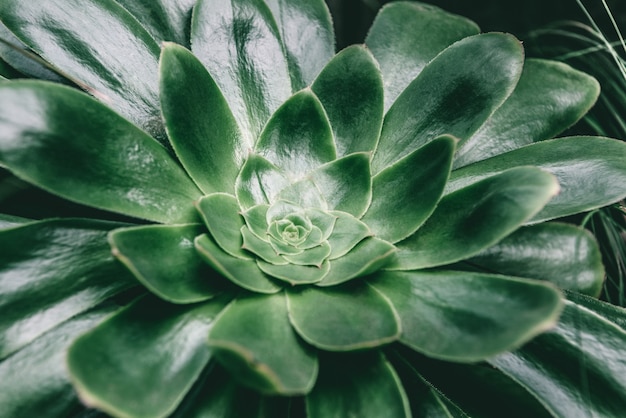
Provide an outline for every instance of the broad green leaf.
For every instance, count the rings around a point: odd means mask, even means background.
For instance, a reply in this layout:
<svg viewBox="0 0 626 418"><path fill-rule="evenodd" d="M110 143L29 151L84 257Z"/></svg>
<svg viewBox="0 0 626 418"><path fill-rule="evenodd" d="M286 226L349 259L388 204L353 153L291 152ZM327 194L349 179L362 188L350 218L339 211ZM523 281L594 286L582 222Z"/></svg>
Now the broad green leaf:
<svg viewBox="0 0 626 418"><path fill-rule="evenodd" d="M499 356L488 362L510 376L526 388L556 416L568 417L583 416L613 417L620 416L626 406L626 361L623 354L626 341L626 331L582 306L567 301L566 307L556 328L538 337L517 351Z"/></svg>
<svg viewBox="0 0 626 418"><path fill-rule="evenodd" d="M347 48L340 52L326 65L313 84L312 89L318 97L326 110L333 132L338 156L343 156L356 152L370 152L374 150L382 126L384 93L382 80L379 68L371 54L365 47L355 45Z"/></svg>
<svg viewBox="0 0 626 418"><path fill-rule="evenodd" d="M157 42L171 41L188 47L190 42L189 36L190 36L192 8L195 4L197 0L115 0L125 8L138 20Z"/></svg>
<svg viewBox="0 0 626 418"><path fill-rule="evenodd" d="M465 38L449 47L430 62L398 98L386 114L379 143L372 161L372 171L376 173L435 138L443 134L449 134L463 141L470 137L502 103L510 95L518 80L523 66L523 52L520 42L512 36L500 33L488 33Z"/></svg>
<svg viewBox="0 0 626 418"><path fill-rule="evenodd" d="M375 236L393 243L401 240L413 234L426 220L433 212L442 194L449 175L455 148L455 138L448 136L442 136L423 146L377 174L372 180L372 202L362 219L371 229Z"/></svg>
<svg viewBox="0 0 626 418"><path fill-rule="evenodd" d="M276 21L286 54L293 91L297 91L309 85L318 73L333 56L335 51L334 36L331 18L328 8L323 0L310 0L306 1L294 0L264 0L272 12Z"/></svg>
<svg viewBox="0 0 626 418"><path fill-rule="evenodd" d="M196 380L212 354L204 341L216 316L227 302L222 298L195 305L174 305L147 295L113 316L73 342L68 352L67 363L75 388L84 402L112 415L139 417L164 417L173 411Z"/></svg>
<svg viewBox="0 0 626 418"><path fill-rule="evenodd" d="M375 238L371 237L365 239L353 248L346 255L330 261L330 271L321 282L317 283L318 286L330 286L342 283L358 277L367 275L376 271L390 262L395 251L395 247L388 242Z"/></svg>
<svg viewBox="0 0 626 418"><path fill-rule="evenodd" d="M539 141L551 138L560 133L580 119L594 104L600 92L600 86L595 79L560 62L534 59L527 59L521 77L514 91L505 102L470 139L466 141L456 154L455 167L460 167Z"/></svg>
<svg viewBox="0 0 626 418"><path fill-rule="evenodd" d="M452 172L445 192L448 193L515 166L534 165L555 175L559 182L560 188L559 194L547 204L545 208L529 221L534 223L587 211L612 204L626 197L626 144L622 141L598 137L584 137L580 136L548 140L526 146L510 152L481 161Z"/></svg>
<svg viewBox="0 0 626 418"><path fill-rule="evenodd" d="M328 210L328 204L311 178L303 178L305 179L293 183L282 190L278 196L278 200L284 200L292 202L302 207L313 208L317 208L323 210Z"/></svg>
<svg viewBox="0 0 626 418"><path fill-rule="evenodd" d="M115 306L105 306L74 317L50 330L22 349L0 363L0 414L4 417L73 417L82 408L71 383L65 365L65 358L67 347L72 340L96 325L115 310Z"/></svg>
<svg viewBox="0 0 626 418"><path fill-rule="evenodd" d="M233 283L250 291L269 294L278 292L281 288L276 284L261 271L254 260L247 260L234 257L226 253L219 247L218 247L207 234L199 235L194 241L195 246L201 256L207 263Z"/></svg>
<svg viewBox="0 0 626 418"><path fill-rule="evenodd" d="M567 291L565 293L568 299L580 306L588 309L626 330L626 310L624 307L618 306L577 292Z"/></svg>
<svg viewBox="0 0 626 418"><path fill-rule="evenodd" d="M349 351L380 346L397 339L400 333L399 319L388 300L370 286L363 282L353 283L324 288L318 287L295 287L287 291L290 322L302 338L312 345L326 351Z"/></svg>
<svg viewBox="0 0 626 418"><path fill-rule="evenodd" d="M262 271L268 275L285 282L292 286L304 284L310 284L319 282L328 274L330 267L329 263L326 261L319 266L288 264L280 265L267 263L261 260L257 260L257 264L261 271Z"/></svg>
<svg viewBox="0 0 626 418"><path fill-rule="evenodd" d="M273 203L278 197L280 192L290 184L286 177L284 172L262 157L256 154L250 154L243 167L237 179L235 187L237 199L242 209L248 209L256 205L267 204Z"/></svg>
<svg viewBox="0 0 626 418"><path fill-rule="evenodd" d="M197 202L197 207L214 241L220 246L222 250L234 257L245 259L252 258L242 249L243 241L240 230L245 224L243 217L239 214L240 210L237 200L234 196L224 193L215 193L204 197Z"/></svg>
<svg viewBox="0 0 626 418"><path fill-rule="evenodd" d="M314 185L324 198L329 210L335 210L349 213L358 218L362 216L371 202L372 184L370 170L370 155L365 153L355 153L320 166L308 176Z"/></svg>
<svg viewBox="0 0 626 418"><path fill-rule="evenodd" d="M287 307L284 293L272 295L257 295L238 299L227 307L218 318L209 335L209 345L216 358L243 383L264 393L286 395L295 395L308 393L315 382L318 368L316 352L300 340L292 328L288 318Z"/></svg>
<svg viewBox="0 0 626 418"><path fill-rule="evenodd" d="M355 218L351 215L343 212L335 211L329 212L336 217L335 225L328 241L331 246L331 253L329 257L330 260L336 259L345 255L364 239L372 234L367 225Z"/></svg>
<svg viewBox="0 0 626 418"><path fill-rule="evenodd" d="M256 146L256 152L280 169L285 171L292 179L301 178L321 165L336 159L336 152L329 123L321 104L314 94L309 90L304 90L294 95L275 112L265 127Z"/></svg>
<svg viewBox="0 0 626 418"><path fill-rule="evenodd" d="M569 224L545 223L521 228L492 247L488 248L466 262L488 272L550 281L562 289L572 290L595 296L599 296L604 280L604 270L601 254L594 237L587 231Z"/></svg>
<svg viewBox="0 0 626 418"><path fill-rule="evenodd" d="M12 215L9 215L0 213L0 230L22 225L26 223L32 222L32 220Z"/></svg>
<svg viewBox="0 0 626 418"><path fill-rule="evenodd" d="M222 91L242 131L243 136L249 141L254 141L271 115L292 93L288 64L280 37L279 30L270 10L263 0L198 0L194 8L191 32L192 50L208 70Z"/></svg>
<svg viewBox="0 0 626 418"><path fill-rule="evenodd" d="M411 414L407 397L400 381L394 369L378 351L370 352L363 353L335 354L322 357L320 363L320 375L314 389L306 398L306 404L307 416L311 418L342 417L377 418L410 418Z"/></svg>
<svg viewBox="0 0 626 418"><path fill-rule="evenodd" d="M252 143L244 143L235 120L220 90L201 63L186 49L173 43L165 43L162 50L160 66L160 99L167 132L173 147L179 159L199 187L206 193L221 192L234 193L235 181Z"/></svg>
<svg viewBox="0 0 626 418"><path fill-rule="evenodd" d="M415 350L434 358L458 362L469 362L478 361L517 347L554 325L562 308L561 296L555 287L543 282L493 275L464 272L441 271L437 272L386 272L373 277L369 282L388 297L400 317L402 332L400 341Z"/></svg>
<svg viewBox="0 0 626 418"><path fill-rule="evenodd" d="M416 233L396 245L398 249L397 258L391 268L405 270L437 266L452 263L470 257L495 244L526 222L542 208L560 190L553 175L532 167L517 167L503 172L443 197L434 213Z"/></svg>
<svg viewBox="0 0 626 418"><path fill-rule="evenodd" d="M69 88L41 81L16 81L0 84L0 163L20 178L70 200L98 208L159 222L191 222L197 219L192 203L200 196L200 192L174 159L154 139L108 108L84 94Z"/></svg>
<svg viewBox="0 0 626 418"><path fill-rule="evenodd" d="M135 285L135 280L113 257L106 239L108 231L124 225L112 223L73 219L75 220L52 220L36 222L0 231L0 319L0 358L6 357L50 329L74 316Z"/></svg>
<svg viewBox="0 0 626 418"><path fill-rule="evenodd" d="M479 29L477 25L463 17L451 14L433 6L416 2L401 1L387 4L381 9L373 23L366 38L365 42L380 65L385 85L385 112L403 91L433 58L450 45L457 41L469 36L479 34Z"/></svg>
<svg viewBox="0 0 626 418"><path fill-rule="evenodd" d="M159 45L133 16L113 0L43 0L36 2L25 2L18 0L5 0L0 3L0 15L4 24L22 41L54 66L70 76L88 91L165 144L167 140L164 133L159 109L158 90L158 67Z"/></svg>
<svg viewBox="0 0 626 418"><path fill-rule="evenodd" d="M195 225L152 225L118 229L108 234L113 253L135 276L138 280L152 292L164 300L176 303L192 303L210 299L222 290L225 281L215 273L201 258L195 248L193 242L195 237L205 232L203 227Z"/></svg>

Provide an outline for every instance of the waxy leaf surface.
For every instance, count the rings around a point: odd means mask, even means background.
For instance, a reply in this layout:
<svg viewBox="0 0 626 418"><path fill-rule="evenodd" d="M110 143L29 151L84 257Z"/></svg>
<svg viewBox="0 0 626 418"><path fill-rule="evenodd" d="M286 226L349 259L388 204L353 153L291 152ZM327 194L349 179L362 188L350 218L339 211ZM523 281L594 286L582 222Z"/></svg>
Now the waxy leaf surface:
<svg viewBox="0 0 626 418"><path fill-rule="evenodd" d="M195 237L203 233L205 229L198 225L152 225L117 229L109 234L109 240L113 253L135 276L138 280L152 292L163 299L175 303L193 303L209 299L219 293L224 284L223 279L216 274L202 259L195 249L193 241Z"/></svg>
<svg viewBox="0 0 626 418"><path fill-rule="evenodd" d="M0 85L0 163L19 177L67 199L98 208L159 222L184 222L197 220L192 202L200 196L200 192L175 160L151 137L106 107L84 94L70 88L39 81L17 81Z"/></svg>
<svg viewBox="0 0 626 418"><path fill-rule="evenodd" d="M253 206L263 204L272 204L278 197L280 192L289 185L289 181L286 177L286 173L264 158L256 154L251 154L246 161L236 181L236 193L237 199L242 209L248 209Z"/></svg>
<svg viewBox="0 0 626 418"><path fill-rule="evenodd" d="M315 382L318 367L316 351L308 346L296 335L288 319L287 306L284 293L274 295L243 297L232 303L221 313L209 335L209 345L217 358L228 369L243 383L265 393L288 395L303 394L309 392Z"/></svg>
<svg viewBox="0 0 626 418"><path fill-rule="evenodd" d="M163 47L160 65L160 95L162 110L169 138L178 157L189 174L204 193L222 192L234 193L234 185L241 166L252 144L244 142L236 122L221 92L202 64L186 48L166 42Z"/></svg>
<svg viewBox="0 0 626 418"><path fill-rule="evenodd" d="M210 351L204 342L215 317L227 302L222 298L196 305L173 305L150 296L145 296L74 341L69 350L67 359L70 375L81 398L88 404L114 415L138 417L164 417L173 411L198 377L210 358Z"/></svg>
<svg viewBox="0 0 626 418"><path fill-rule="evenodd" d="M237 200L234 196L224 193L216 193L204 197L198 201L197 206L208 229L214 241L226 252L232 256L244 259L248 259L253 258L242 249L243 242L240 230L244 225L244 219L239 213L239 208Z"/></svg>
<svg viewBox="0 0 626 418"><path fill-rule="evenodd" d="M402 328L401 342L430 357L459 362L479 361L494 355L517 347L555 324L562 307L561 296L555 287L540 282L490 275L462 272L387 272L376 276L369 282L388 297L399 315Z"/></svg>

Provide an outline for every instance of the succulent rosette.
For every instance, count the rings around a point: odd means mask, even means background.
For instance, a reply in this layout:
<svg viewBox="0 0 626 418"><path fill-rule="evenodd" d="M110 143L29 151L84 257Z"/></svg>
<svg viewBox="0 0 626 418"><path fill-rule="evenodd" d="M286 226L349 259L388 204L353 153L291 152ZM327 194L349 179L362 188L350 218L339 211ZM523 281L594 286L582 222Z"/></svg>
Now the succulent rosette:
<svg viewBox="0 0 626 418"><path fill-rule="evenodd" d="M577 226L553 220L615 203L626 197L626 144L600 136L550 139L572 125L592 106L599 92L596 80L561 63L525 58L520 41L504 33L481 33L473 22L421 3L397 2L382 8L363 45L353 45L335 54L330 15L323 1L201 0L153 1L131 0L0 0L2 74L8 79L0 82L0 163L13 176L71 202L97 209L82 216L38 220L2 215L0 266L0 416L93 416L95 409L119 417L292 416L328 417L489 416L611 416L626 405L625 315L622 310L595 300L603 281L602 257L592 236ZM587 386L579 381L581 374L594 381Z"/></svg>

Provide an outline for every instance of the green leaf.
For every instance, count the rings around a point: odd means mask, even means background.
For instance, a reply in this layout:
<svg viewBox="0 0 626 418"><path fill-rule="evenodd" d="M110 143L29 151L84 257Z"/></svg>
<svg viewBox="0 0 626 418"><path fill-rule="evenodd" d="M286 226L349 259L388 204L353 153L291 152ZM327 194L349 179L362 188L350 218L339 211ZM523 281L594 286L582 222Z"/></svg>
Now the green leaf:
<svg viewBox="0 0 626 418"><path fill-rule="evenodd" d="M372 287L362 282L352 283L325 288L315 287L296 287L287 291L290 322L302 338L312 345L326 351L349 351L380 346L397 339L400 333L399 319L388 300Z"/></svg>
<svg viewBox="0 0 626 418"><path fill-rule="evenodd" d="M385 266L392 258L396 248L388 242L375 238L371 237L365 239L345 255L330 262L330 271L321 282L317 283L318 286L331 286L345 282L374 272Z"/></svg>
<svg viewBox="0 0 626 418"><path fill-rule="evenodd" d="M122 224L73 219L75 220L52 220L36 222L0 231L0 313L0 358L5 358L43 333L74 316L135 285L135 280L112 256L106 238L108 232Z"/></svg>
<svg viewBox="0 0 626 418"><path fill-rule="evenodd" d="M567 298L578 305L588 309L617 325L621 328L626 330L626 309L622 307L579 293L570 291L565 291Z"/></svg>
<svg viewBox="0 0 626 418"><path fill-rule="evenodd" d="M397 242L413 234L426 220L433 212L442 194L450 172L456 139L446 135L438 138L423 146L379 173L372 179L372 202L362 219L371 229L375 236L391 242Z"/></svg>
<svg viewBox="0 0 626 418"><path fill-rule="evenodd" d="M218 318L209 335L209 345L217 359L242 383L262 392L270 394L295 395L309 393L316 379L318 366L316 352L300 340L289 323L285 297L283 293L266 296L253 296L238 299L227 307Z"/></svg>
<svg viewBox="0 0 626 418"><path fill-rule="evenodd" d="M623 353L623 349L626 343L626 331L589 310L568 301L566 307L556 328L538 337L516 352L508 353L492 359L488 362L508 375L525 387L556 416L570 417L579 416L595 416L604 417L621 416L626 405L626 363Z"/></svg>
<svg viewBox="0 0 626 418"><path fill-rule="evenodd" d="M463 17L451 14L433 6L421 3L404 1L391 3L382 8L373 23L366 38L365 42L380 65L385 85L385 111L389 109L396 99L403 91L433 58L450 45L457 41L469 36L479 34L479 29L477 25Z"/></svg>
<svg viewBox="0 0 626 418"><path fill-rule="evenodd" d="M321 0L309 0L305 2L297 0L266 0L265 2L272 11L279 30L287 58L293 91L297 91L308 86L323 67L333 56L335 51L334 38L334 33L330 14L325 2Z"/></svg>
<svg viewBox="0 0 626 418"><path fill-rule="evenodd" d="M245 224L244 219L241 215L239 206L237 200L234 196L224 193L215 193L204 197L197 202L197 207L214 241L227 253L234 257L245 259L252 258L242 248L243 242L240 230Z"/></svg>
<svg viewBox="0 0 626 418"><path fill-rule="evenodd" d="M20 178L70 200L98 208L159 222L191 222L197 219L192 203L200 196L200 192L174 159L152 138L108 108L76 90L42 81L16 81L0 84L0 162Z"/></svg>
<svg viewBox="0 0 626 418"><path fill-rule="evenodd" d="M336 217L335 225L331 235L328 239L331 249L330 260L336 259L345 255L364 239L372 234L367 225L355 218L351 215L344 212L333 211L329 213Z"/></svg>
<svg viewBox="0 0 626 418"><path fill-rule="evenodd" d="M0 58L0 81L4 81L4 80L23 77L19 72L8 64L4 59Z"/></svg>
<svg viewBox="0 0 626 418"><path fill-rule="evenodd" d="M378 351L372 352L327 355L321 359L320 375L314 389L306 398L307 416L311 418L342 417L377 418L383 417L390 418L409 418L411 414L407 397L395 371Z"/></svg>
<svg viewBox="0 0 626 418"><path fill-rule="evenodd" d="M472 256L493 245L514 231L539 211L558 192L558 184L552 175L533 167L520 167L511 169L443 197L436 210L426 222L416 233L396 245L398 249L396 260L390 268L405 270L437 266L452 263Z"/></svg>
<svg viewBox="0 0 626 418"><path fill-rule="evenodd" d="M597 297L602 289L604 278L604 269L600 251L592 234L585 230L569 224L546 223L521 228L492 247L488 248L467 261L471 265L489 272L550 281L560 288L584 293Z"/></svg>
<svg viewBox="0 0 626 418"><path fill-rule="evenodd" d="M210 299L222 290L224 284L222 278L217 276L201 258L194 247L193 241L195 237L203 233L204 229L198 225L149 225L136 227L118 229L109 233L109 240L114 255L134 274L137 279L153 293L165 300L175 303L192 303Z"/></svg>
<svg viewBox="0 0 626 418"><path fill-rule="evenodd" d="M328 204L320 192L317 188L315 183L309 178L303 178L305 179L293 183L282 190L278 196L278 200L284 200L292 202L302 207L312 208L316 208L324 210L328 210Z"/></svg>
<svg viewBox="0 0 626 418"><path fill-rule="evenodd" d="M597 81L590 76L574 69L563 63L529 58L525 62L521 77L514 91L505 102L472 137L465 142L456 154L455 167L460 167L539 141L551 138L560 133L580 119L594 104L600 92L600 87Z"/></svg>
<svg viewBox="0 0 626 418"><path fill-rule="evenodd" d="M295 285L310 284L319 282L327 275L330 268L329 262L325 261L318 266L287 264L284 265L272 264L257 260L257 264L261 271L262 271L268 275L285 282L293 286Z"/></svg>
<svg viewBox="0 0 626 418"><path fill-rule="evenodd" d="M248 209L256 205L267 204L272 204L277 200L280 192L290 184L286 177L284 172L268 161L264 158L256 154L250 154L243 167L237 179L235 187L237 199L242 209Z"/></svg>
<svg viewBox="0 0 626 418"><path fill-rule="evenodd" d="M188 47L190 42L189 37L191 22L192 9L196 1L194 0L115 0L125 8L138 20L157 42L170 41Z"/></svg>
<svg viewBox="0 0 626 418"><path fill-rule="evenodd" d="M165 43L162 50L160 66L160 94L162 110L169 138L179 159L199 187L206 193L221 192L234 193L235 180L253 142L245 143L241 137L237 124L227 103L219 89L204 67L191 52L180 46L170 43Z"/></svg>
<svg viewBox="0 0 626 418"><path fill-rule="evenodd" d="M32 220L12 215L8 215L6 214L0 213L0 230L14 227L22 225L26 223L32 222Z"/></svg>
<svg viewBox="0 0 626 418"><path fill-rule="evenodd" d="M264 129L256 146L256 152L285 172L294 180L302 177L323 164L336 159L336 152L329 123L321 104L314 94L309 90L304 90L291 97L274 113Z"/></svg>
<svg viewBox="0 0 626 418"><path fill-rule="evenodd" d="M268 234L267 212L270 206L261 204L249 208L249 209L241 213L244 218L246 225L252 233L256 235L260 240L268 241L267 233Z"/></svg>
<svg viewBox="0 0 626 418"><path fill-rule="evenodd" d="M0 15L4 24L22 41L38 54L78 82L102 101L152 135L158 138L163 144L167 143L159 110L158 89L158 67L159 45L133 16L113 0L43 0L36 3L17 0L0 1Z"/></svg>
<svg viewBox="0 0 626 418"><path fill-rule="evenodd" d="M556 288L546 283L502 276L463 272L442 271L438 272L386 272L371 278L370 283L388 297L399 314L402 328L401 342L430 357L458 362L469 362L478 361L517 347L555 324L563 304L559 293Z"/></svg>
<svg viewBox="0 0 626 418"><path fill-rule="evenodd" d="M376 173L435 138L443 134L449 134L463 141L470 137L502 103L512 91L518 80L523 66L523 52L520 42L512 36L500 33L487 33L466 38L450 46L430 62L398 98L386 114L379 143L372 161L373 172Z"/></svg>
<svg viewBox="0 0 626 418"><path fill-rule="evenodd" d="M307 249L299 254L291 255L287 254L283 256L285 260L295 265L312 266L319 268L321 268L323 263L328 257L330 255L331 251L330 245L326 242L322 242L320 245Z"/></svg>
<svg viewBox="0 0 626 418"><path fill-rule="evenodd" d="M250 230L247 226L243 226L240 231L243 241L242 249L250 252L259 257L266 262L273 264L287 264L287 261L281 256L276 251L269 242L260 238Z"/></svg>
<svg viewBox="0 0 626 418"><path fill-rule="evenodd" d="M378 65L371 54L365 47L358 45L353 45L340 52L326 65L313 84L312 89L318 97L326 110L333 132L338 156L344 156L356 152L370 152L374 150L381 129L383 116L383 102L384 98L383 83Z"/></svg>
<svg viewBox="0 0 626 418"><path fill-rule="evenodd" d="M149 296L140 299L74 341L68 352L67 363L75 387L83 401L112 415L139 417L164 417L173 411L196 380L212 355L205 343L206 336L216 315L227 302L222 298L196 305L173 305Z"/></svg>
<svg viewBox="0 0 626 418"><path fill-rule="evenodd" d="M75 316L39 337L26 347L3 361L0 365L0 405L2 417L64 417L75 416L76 412L82 408L71 383L65 365L65 357L68 344L76 337L93 327L114 311L112 306L105 306L87 313Z"/></svg>
<svg viewBox="0 0 626 418"><path fill-rule="evenodd" d="M484 178L513 167L531 165L539 167L555 175L559 182L561 189L558 195L548 203L542 211L532 218L531 222L540 222L594 209L612 204L626 197L626 144L622 141L598 137L569 137L540 142L479 162L452 172L446 191L448 193Z"/></svg>
<svg viewBox="0 0 626 418"><path fill-rule="evenodd" d="M235 284L243 288L254 292L271 294L279 291L281 288L277 285L260 270L255 261L237 258L226 253L219 247L214 242L206 233L197 237L194 242L197 250L202 258L211 266Z"/></svg>
<svg viewBox="0 0 626 418"><path fill-rule="evenodd" d="M263 0L198 0L194 8L191 35L192 50L208 70L222 91L247 141L255 140L272 113L290 96L292 91L288 66L278 28L270 10Z"/></svg>
<svg viewBox="0 0 626 418"><path fill-rule="evenodd" d="M308 175L314 185L324 198L329 210L335 210L349 213L359 218L364 214L371 201L372 185L370 169L370 155L365 153L354 153L321 166Z"/></svg>

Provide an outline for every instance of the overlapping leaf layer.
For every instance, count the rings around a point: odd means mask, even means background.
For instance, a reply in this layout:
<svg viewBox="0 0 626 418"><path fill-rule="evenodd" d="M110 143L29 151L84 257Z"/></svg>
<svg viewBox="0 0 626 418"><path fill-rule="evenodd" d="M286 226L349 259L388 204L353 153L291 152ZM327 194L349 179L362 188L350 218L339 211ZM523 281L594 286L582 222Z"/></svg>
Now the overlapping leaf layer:
<svg viewBox="0 0 626 418"><path fill-rule="evenodd" d="M381 9L363 45L350 46L335 55L331 19L323 1L267 0L43 0L39 2L0 0L0 35L17 46L9 51L1 48L0 85L0 164L20 179L67 200L100 210L104 218L122 215L122 222L64 217L36 221L5 214L0 217L0 416L88 416L81 403L119 417L284 416L341 417L478 416L569 416L591 414L608 416L626 406L625 313L582 295L597 296L604 276L601 257L594 239L578 227L549 221L611 204L626 197L626 144L597 136L550 139L577 121L592 105L599 93L596 80L562 64L524 58L520 41L505 33L481 33L473 22L418 2L395 2ZM591 389L572 370L581 365L595 383ZM495 393L512 408L503 413L493 402ZM463 392L458 382L485 396L482 401ZM28 61L23 54L37 54L46 61ZM66 353L67 370L57 364Z"/></svg>

